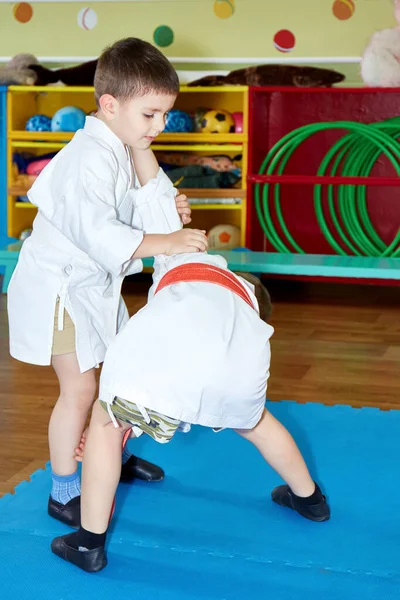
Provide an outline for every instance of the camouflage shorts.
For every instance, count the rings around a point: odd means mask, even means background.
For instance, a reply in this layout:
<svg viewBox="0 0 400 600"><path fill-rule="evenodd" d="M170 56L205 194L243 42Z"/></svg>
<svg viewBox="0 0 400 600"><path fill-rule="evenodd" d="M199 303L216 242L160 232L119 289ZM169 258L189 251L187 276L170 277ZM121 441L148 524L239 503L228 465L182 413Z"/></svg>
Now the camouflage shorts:
<svg viewBox="0 0 400 600"><path fill-rule="evenodd" d="M150 409L145 409L143 412L147 413L148 419L147 420L136 404L116 397L113 403L110 407L113 414L119 421L130 424L134 430L138 429L142 432L150 436L156 441L160 443L167 443L172 439L181 422L178 420L168 417ZM108 413L108 404L100 400L101 405Z"/></svg>

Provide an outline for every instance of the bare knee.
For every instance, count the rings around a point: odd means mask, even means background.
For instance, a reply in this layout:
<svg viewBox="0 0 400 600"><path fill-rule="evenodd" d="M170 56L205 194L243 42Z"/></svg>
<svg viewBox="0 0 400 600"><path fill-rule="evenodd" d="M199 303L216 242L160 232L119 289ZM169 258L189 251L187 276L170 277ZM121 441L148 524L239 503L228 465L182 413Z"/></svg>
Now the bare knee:
<svg viewBox="0 0 400 600"><path fill-rule="evenodd" d="M265 409L260 419L256 425L251 429L237 429L235 430L240 436L249 441L253 443L258 439L266 436L267 431L271 424L271 419L275 421L274 417Z"/></svg>
<svg viewBox="0 0 400 600"><path fill-rule="evenodd" d="M65 405L72 410L81 411L88 411L92 405L95 398L97 385L94 368L81 374L75 352L70 354L62 355L53 357L52 364L58 378L60 389L60 394L58 402Z"/></svg>
<svg viewBox="0 0 400 600"><path fill-rule="evenodd" d="M82 386L78 384L75 386L70 386L66 389L61 388L60 391L59 401L69 406L71 410L84 411L88 411L91 407L95 399L96 391L96 385L86 385Z"/></svg>
<svg viewBox="0 0 400 600"><path fill-rule="evenodd" d="M107 411L103 407L100 403L100 401L96 401L93 408L90 424L90 430L95 428L103 430L107 436L117 437L122 440L123 437L128 429L131 429L131 425L117 421L118 427L115 426L115 422L111 418Z"/></svg>
<svg viewBox="0 0 400 600"><path fill-rule="evenodd" d="M251 441L251 439L253 435L253 429L235 429L235 432L245 439L249 441Z"/></svg>

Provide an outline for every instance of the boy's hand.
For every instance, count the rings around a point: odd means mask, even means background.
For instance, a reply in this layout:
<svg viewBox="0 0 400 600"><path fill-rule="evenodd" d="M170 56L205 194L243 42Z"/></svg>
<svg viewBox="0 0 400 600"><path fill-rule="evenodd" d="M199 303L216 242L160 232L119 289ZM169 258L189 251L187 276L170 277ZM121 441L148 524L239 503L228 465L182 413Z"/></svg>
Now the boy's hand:
<svg viewBox="0 0 400 600"><path fill-rule="evenodd" d="M183 194L178 194L175 199L177 210L180 216L182 222L185 226L191 222L191 208L186 196Z"/></svg>
<svg viewBox="0 0 400 600"><path fill-rule="evenodd" d="M167 245L165 254L169 255L186 253L197 252L206 252L208 245L208 241L204 231L195 229L183 229L167 235Z"/></svg>
<svg viewBox="0 0 400 600"><path fill-rule="evenodd" d="M86 428L81 437L81 439L79 445L75 450L75 455L74 457L77 462L82 462L84 453L84 449L86 441L87 432L87 428Z"/></svg>

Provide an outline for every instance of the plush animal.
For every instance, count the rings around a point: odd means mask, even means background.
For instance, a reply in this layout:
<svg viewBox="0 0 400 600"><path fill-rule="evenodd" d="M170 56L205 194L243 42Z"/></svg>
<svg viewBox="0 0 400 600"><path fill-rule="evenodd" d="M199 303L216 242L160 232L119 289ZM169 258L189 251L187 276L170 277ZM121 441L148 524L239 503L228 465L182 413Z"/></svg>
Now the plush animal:
<svg viewBox="0 0 400 600"><path fill-rule="evenodd" d="M195 155L182 152L157 152L158 161L166 164L170 167L176 166L180 167L194 164L197 165L207 166L211 168L215 171L232 171L237 172L240 176L240 170L238 166L241 156L236 157L233 159L226 155Z"/></svg>
<svg viewBox="0 0 400 600"><path fill-rule="evenodd" d="M329 87L344 80L344 75L333 70L314 67L286 65L259 65L233 71L226 76L211 75L192 82L187 85L192 86L246 85L253 86L285 86L308 87ZM1 78L2 72L0 70L0 84L19 84L44 86L50 84L62 84L70 86L92 86L97 65L97 59L75 66L53 70L40 65L35 57L31 55L17 55L2 71L10 70L7 74L10 81ZM10 67L16 58L19 66Z"/></svg>
<svg viewBox="0 0 400 600"><path fill-rule="evenodd" d="M50 84L61 83L68 86L93 86L94 82L94 76L98 61L97 59L76 66L52 70L36 63L31 65L30 68L35 72L36 78L36 85L44 86Z"/></svg>
<svg viewBox="0 0 400 600"><path fill-rule="evenodd" d="M19 54L12 58L10 62L2 68L0 68L0 85L35 85L37 80L37 76L35 72L31 67L39 64L36 57L30 54Z"/></svg>
<svg viewBox="0 0 400 600"><path fill-rule="evenodd" d="M321 68L305 66L279 65L270 65L266 64L232 71L227 76L215 75L210 75L194 81L188 84L190 86L204 86L235 85L262 86L284 86L307 87L329 87L344 80L344 75L333 70Z"/></svg>
<svg viewBox="0 0 400 600"><path fill-rule="evenodd" d="M363 54L361 64L361 75L364 82L368 87L400 87L400 0L394 0L394 14L398 24L396 27L375 32L372 36Z"/></svg>

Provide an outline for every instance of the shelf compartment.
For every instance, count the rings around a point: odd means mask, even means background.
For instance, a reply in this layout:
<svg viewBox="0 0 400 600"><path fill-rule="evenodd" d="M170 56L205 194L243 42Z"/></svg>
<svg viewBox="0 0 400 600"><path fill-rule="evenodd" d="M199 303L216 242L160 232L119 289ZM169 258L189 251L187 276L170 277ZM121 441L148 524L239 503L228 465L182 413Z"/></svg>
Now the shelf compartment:
<svg viewBox="0 0 400 600"><path fill-rule="evenodd" d="M185 194L188 198L192 197L201 198L224 198L228 197L237 198L245 198L246 194L246 190L242 189L232 188L210 188L177 188L181 194Z"/></svg>
<svg viewBox="0 0 400 600"><path fill-rule="evenodd" d="M152 147L155 150L160 150L165 148L155 148L162 143L173 143L190 144L194 146L205 144L211 144L215 147L205 147L204 151L216 151L220 150L219 145L228 144L232 144L231 151L235 151L242 143L247 142L247 135L234 133L226 134L190 133L161 133ZM13 130L9 132L9 139L14 140L40 142L56 142L65 143L73 139L74 133L70 132L31 132L23 130ZM177 148L177 150L190 150L186 144L185 146ZM168 149L173 150L172 146L168 145ZM199 149L196 146L195 151Z"/></svg>
<svg viewBox="0 0 400 600"><path fill-rule="evenodd" d="M212 211L219 210L242 210L243 206L242 204L191 204L191 207L192 211L195 210L208 210Z"/></svg>
<svg viewBox="0 0 400 600"><path fill-rule="evenodd" d="M19 210L24 209L33 209L37 210L37 207L31 203L29 202L18 202L18 201L14 203L14 207Z"/></svg>
<svg viewBox="0 0 400 600"><path fill-rule="evenodd" d="M185 194L189 198L246 198L246 190L242 189L231 189L227 188L221 189L193 188L177 188L181 194ZM9 195L18 196L25 196L31 186L27 187L18 186L17 184L9 187L8 191Z"/></svg>
<svg viewBox="0 0 400 600"><path fill-rule="evenodd" d="M9 139L14 140L36 143L49 142L62 143L63 145L72 139L74 133L68 132L31 132L23 130L14 130L8 133Z"/></svg>
<svg viewBox="0 0 400 600"><path fill-rule="evenodd" d="M232 143L233 144L236 142L240 143L247 142L247 135L243 133L214 134L210 133L161 133L157 139L161 142L177 143L182 142L182 143L199 144L203 143L220 144Z"/></svg>

